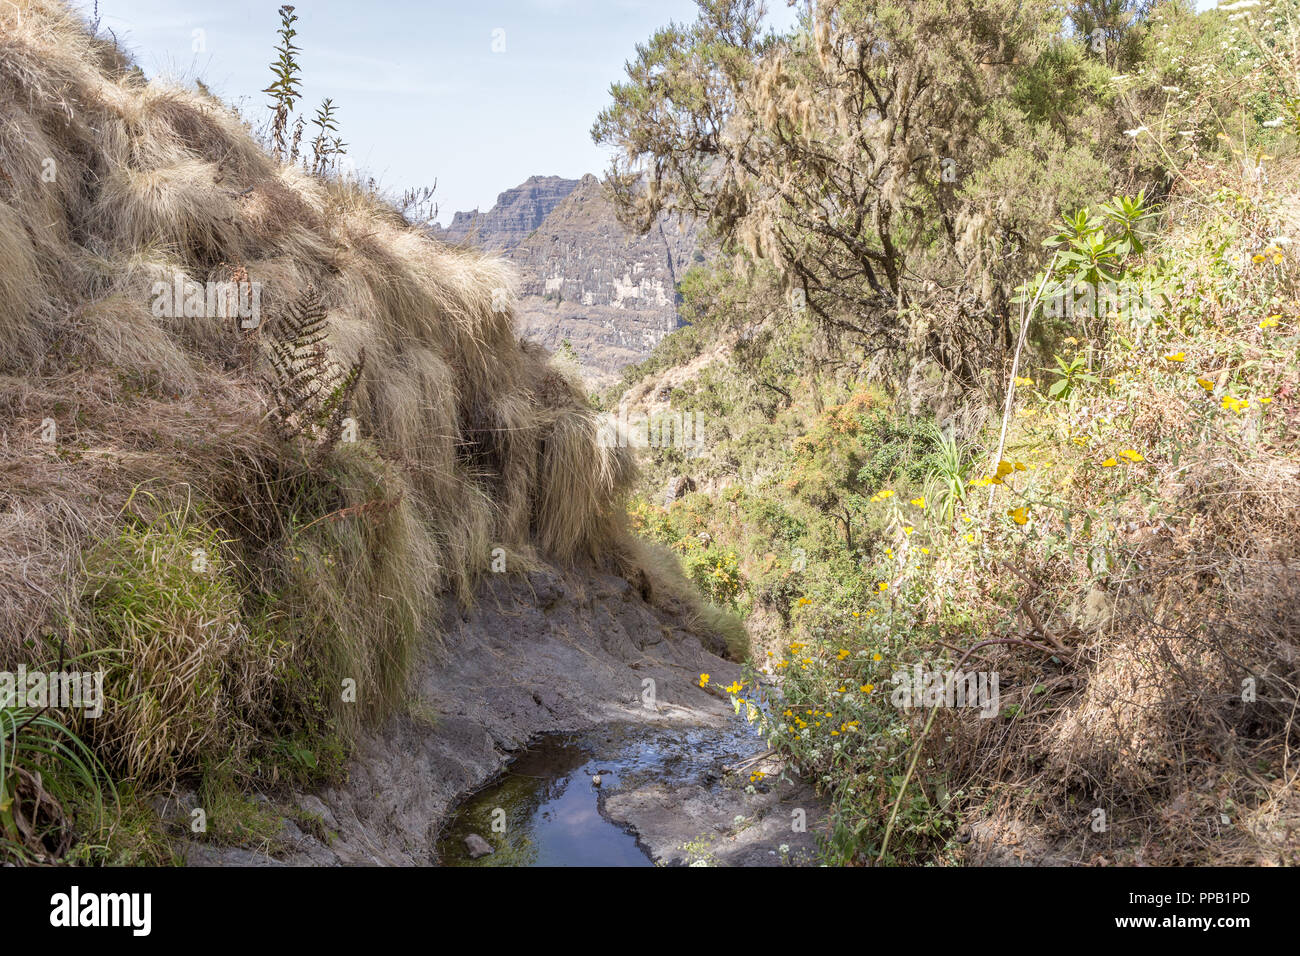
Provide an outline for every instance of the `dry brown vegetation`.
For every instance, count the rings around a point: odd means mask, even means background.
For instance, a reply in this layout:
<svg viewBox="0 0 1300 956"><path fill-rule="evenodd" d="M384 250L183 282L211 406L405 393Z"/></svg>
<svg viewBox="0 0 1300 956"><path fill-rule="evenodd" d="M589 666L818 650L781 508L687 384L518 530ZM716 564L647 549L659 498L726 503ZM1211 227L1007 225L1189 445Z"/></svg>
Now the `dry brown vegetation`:
<svg viewBox="0 0 1300 956"><path fill-rule="evenodd" d="M622 532L620 497L633 472L626 450L601 447L581 385L516 335L513 312L494 308L494 290L509 289L513 278L500 261L431 241L374 192L346 179L313 177L272 159L236 113L203 93L150 81L58 2L23 0L0 8L0 663L33 665L57 657L57 638L109 668L116 715L87 730L118 773L145 780L193 770L206 759L241 755L262 738L317 727L323 714L348 729L400 699L407 661L418 637L432 634L432 603L447 590L467 601L495 546L525 562L534 549L559 562L596 561L627 571L634 563ZM157 317L152 308L154 282L224 280L234 273L260 283L266 322L309 287L317 290L329 315L329 349L343 367L366 355L351 404L361 440L333 446L321 461L279 438L270 424L260 329L240 329L235 318ZM338 703L340 681L356 680L358 707ZM201 575L189 567L196 548L209 562Z"/></svg>

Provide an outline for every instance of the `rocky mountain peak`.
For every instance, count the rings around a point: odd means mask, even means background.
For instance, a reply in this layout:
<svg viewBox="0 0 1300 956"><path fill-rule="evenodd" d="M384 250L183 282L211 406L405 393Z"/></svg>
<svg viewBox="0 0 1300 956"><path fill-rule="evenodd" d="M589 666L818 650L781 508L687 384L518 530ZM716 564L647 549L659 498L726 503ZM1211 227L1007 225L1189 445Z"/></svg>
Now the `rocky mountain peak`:
<svg viewBox="0 0 1300 956"><path fill-rule="evenodd" d="M580 185L580 181L554 176L531 176L522 184L499 194L495 205L486 213L477 210L455 213L449 227L430 230L434 236L450 243L468 243L486 251L503 252L512 249L539 227L554 208Z"/></svg>
<svg viewBox="0 0 1300 956"><path fill-rule="evenodd" d="M521 272L518 309L521 334L556 350L566 341L575 349L590 384L603 385L616 380L622 367L642 360L666 334L679 327L677 285L688 267L704 258L697 250L697 229L665 216L645 236L636 236L621 225L598 177L588 173L578 180L536 176L501 194L490 212L457 213L450 227L434 234L447 241L467 242L488 250L504 252Z"/></svg>

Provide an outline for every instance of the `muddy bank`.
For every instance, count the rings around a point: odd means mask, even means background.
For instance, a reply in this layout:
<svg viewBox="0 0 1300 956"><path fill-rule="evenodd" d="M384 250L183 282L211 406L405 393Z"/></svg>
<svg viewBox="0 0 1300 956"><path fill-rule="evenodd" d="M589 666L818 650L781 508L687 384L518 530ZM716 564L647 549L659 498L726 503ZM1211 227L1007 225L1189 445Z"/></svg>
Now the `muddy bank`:
<svg viewBox="0 0 1300 956"><path fill-rule="evenodd" d="M188 864L424 865L441 863L437 842L457 804L491 781L539 734L583 734L594 760L620 757L599 747L632 730L657 735L666 760L656 768L642 767L600 793L601 816L633 833L654 862L691 863L687 843L717 863L779 863L783 858L812 859L821 811L808 787L766 777L748 794L750 768L730 776L717 770L763 750L761 739L739 737L734 712L727 700L698 686L698 675L708 672L716 685L738 678L739 666L720 658L718 644L681 626L679 615L651 607L624 579L603 575L565 575L550 568L520 576L489 576L472 610L448 609L442 649L428 650L416 668L411 712L363 735L349 764L346 783L311 794L292 794L278 852L212 846L199 836L180 847ZM792 829L796 809L806 816L806 832ZM712 762L686 759L707 749ZM173 811L186 811L187 794L180 796Z"/></svg>

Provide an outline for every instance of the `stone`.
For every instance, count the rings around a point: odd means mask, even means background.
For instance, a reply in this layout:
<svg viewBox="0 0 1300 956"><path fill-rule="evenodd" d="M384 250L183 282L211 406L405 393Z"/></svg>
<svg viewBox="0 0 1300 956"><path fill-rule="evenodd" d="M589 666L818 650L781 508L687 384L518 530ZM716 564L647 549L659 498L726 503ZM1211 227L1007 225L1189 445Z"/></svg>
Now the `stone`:
<svg viewBox="0 0 1300 956"><path fill-rule="evenodd" d="M532 176L522 184L499 194L495 205L487 212L456 212L448 228L434 227L430 230L435 237L454 244L468 242L486 251L499 252L512 250L541 226L551 211L579 185L579 181L553 176Z"/></svg>
<svg viewBox="0 0 1300 956"><path fill-rule="evenodd" d="M494 852L490 844L483 838L476 834L471 834L466 836L464 841L468 852L472 859L478 859Z"/></svg>
<svg viewBox="0 0 1300 956"><path fill-rule="evenodd" d="M332 811L327 807L321 799L313 794L300 794L295 796L295 802L300 810L312 817L319 819L322 825L328 829L336 832L340 830L338 822Z"/></svg>
<svg viewBox="0 0 1300 956"><path fill-rule="evenodd" d="M696 487L694 480L688 476L675 476L669 480L666 490L664 507L667 507L682 496L695 491Z"/></svg>
<svg viewBox="0 0 1300 956"><path fill-rule="evenodd" d="M501 253L517 267L521 277L515 309L521 334L556 352L566 340L579 358L580 372L590 386L601 387L615 383L622 368L646 358L663 337L680 326L677 286L688 269L705 258L698 245L698 228L691 224L679 229L678 220L665 214L644 236L633 235L619 221L599 179L589 174L577 181L534 176L520 186L502 193L490 212L457 213L448 229L430 229L431 235L452 242L468 242L486 251Z"/></svg>

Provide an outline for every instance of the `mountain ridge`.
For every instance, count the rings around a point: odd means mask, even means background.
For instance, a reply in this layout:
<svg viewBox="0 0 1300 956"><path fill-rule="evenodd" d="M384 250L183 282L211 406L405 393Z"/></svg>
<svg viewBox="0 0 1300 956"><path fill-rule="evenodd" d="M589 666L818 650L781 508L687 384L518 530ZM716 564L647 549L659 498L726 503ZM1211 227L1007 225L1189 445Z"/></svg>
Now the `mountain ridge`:
<svg viewBox="0 0 1300 956"><path fill-rule="evenodd" d="M680 326L677 286L688 267L704 260L695 226L665 215L644 236L631 233L620 223L598 177L587 173L579 181L537 175L499 195L497 204L489 211L456 212L449 227L432 231L436 238L502 254L520 271L518 314L520 334L555 351L568 344L577 356L583 376L591 386L605 386L615 381L623 368L644 359L665 336Z"/></svg>

